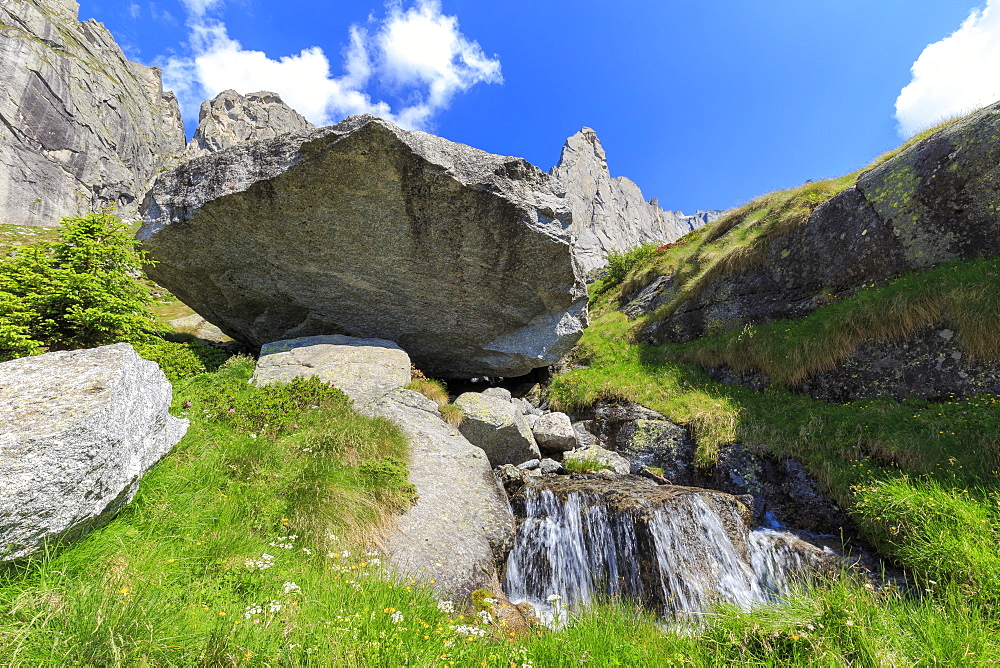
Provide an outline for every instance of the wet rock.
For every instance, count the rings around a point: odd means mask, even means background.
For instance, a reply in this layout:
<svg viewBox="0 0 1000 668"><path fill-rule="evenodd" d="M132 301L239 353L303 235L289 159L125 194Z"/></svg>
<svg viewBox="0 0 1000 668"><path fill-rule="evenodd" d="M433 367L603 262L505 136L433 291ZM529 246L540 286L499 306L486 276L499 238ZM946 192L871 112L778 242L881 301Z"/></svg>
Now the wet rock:
<svg viewBox="0 0 1000 668"><path fill-rule="evenodd" d="M352 117L335 126L237 145L190 161L161 175L143 204L145 222L137 237L156 262L148 275L235 339L252 346L303 336L338 334L395 341L429 375L448 378L513 377L556 363L573 348L587 322L587 296L582 272L572 253L568 209L552 178L521 159L494 155L421 132L403 130L388 122L368 115Z"/></svg>
<svg viewBox="0 0 1000 668"><path fill-rule="evenodd" d="M620 476L612 481L558 477L530 481L511 498L513 508L522 521L506 569L505 589L513 602L528 601L550 622L554 614L553 595L563 612L576 610L600 596L618 597L641 603L662 614L690 621L722 600L747 610L787 591L801 573L832 572L844 567L843 559L793 535L764 529L752 530L751 513L739 498L723 493L694 488L657 485L635 476Z"/></svg>
<svg viewBox="0 0 1000 668"><path fill-rule="evenodd" d="M539 470L546 475L562 473L565 470L563 464L550 458L544 458L540 461Z"/></svg>
<svg viewBox="0 0 1000 668"><path fill-rule="evenodd" d="M493 467L503 464L519 464L532 459L540 459L540 452L524 417L514 405L501 398L468 391L460 396L454 402L463 412L463 420L460 426L461 433L471 442L485 451Z"/></svg>
<svg viewBox="0 0 1000 668"><path fill-rule="evenodd" d="M93 349L55 352L0 363L0 518L0 562L23 558L51 544L67 541L107 522L134 497L143 475L183 437L189 422L169 415L172 396L172 387L156 363L140 358L129 344L122 343Z"/></svg>
<svg viewBox="0 0 1000 668"><path fill-rule="evenodd" d="M572 450L578 446L578 438L568 415L558 412L554 412L542 415L535 420L532 428L532 432L539 447L543 452L563 452Z"/></svg>
<svg viewBox="0 0 1000 668"><path fill-rule="evenodd" d="M405 351L391 341L331 335L307 337L274 342L263 347L252 380L262 385L288 382L297 377L317 376L322 380L337 387L354 400L355 406L359 407L410 383L410 361Z"/></svg>
<svg viewBox="0 0 1000 668"><path fill-rule="evenodd" d="M620 475L629 473L631 466L628 460L616 453L594 445L568 452L564 455L563 464L566 468L572 470L577 467L596 472L606 469Z"/></svg>

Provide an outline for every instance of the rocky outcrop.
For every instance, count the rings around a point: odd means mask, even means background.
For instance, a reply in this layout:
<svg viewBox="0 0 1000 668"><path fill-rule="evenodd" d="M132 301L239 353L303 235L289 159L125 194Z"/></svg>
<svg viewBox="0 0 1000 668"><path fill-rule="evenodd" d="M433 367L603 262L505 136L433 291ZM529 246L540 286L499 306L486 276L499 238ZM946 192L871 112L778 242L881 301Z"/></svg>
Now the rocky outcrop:
<svg viewBox="0 0 1000 668"><path fill-rule="evenodd" d="M850 294L862 286L906 272L924 269L945 261L1000 255L1000 220L995 213L1000 205L1000 190L996 178L996 166L1000 161L1000 102L965 117L859 177L857 183L816 208L806 223L766 244L761 262L740 272L720 274L698 296L683 303L669 316L646 327L640 336L646 342L689 341L708 332L778 319L802 316L831 301ZM646 304L634 313L651 311L672 300L675 292L672 280L659 280L654 292L639 290L634 297Z"/></svg>
<svg viewBox="0 0 1000 668"><path fill-rule="evenodd" d="M362 414L390 419L405 432L411 449L408 463L409 481L416 490L416 503L388 529L382 544L395 574L427 583L437 595L461 603L467 602L472 591L486 588L500 593L498 567L512 546L514 523L505 491L497 482L485 453L465 439L456 428L444 422L434 401L401 387L409 381L410 362L405 353L391 342L336 336L319 336L310 338L276 342L264 350L254 375L258 382L287 382L296 377L318 376L344 390Z"/></svg>
<svg viewBox="0 0 1000 668"><path fill-rule="evenodd" d="M155 362L142 360L128 344L122 343L89 350L62 351L0 363L0 562L22 558L52 543L68 540L108 520L136 494L141 476L179 441L187 429L187 423L168 414L172 393L171 386Z"/></svg>
<svg viewBox="0 0 1000 668"><path fill-rule="evenodd" d="M365 339L336 335L307 337L280 341L265 345L261 350L252 381L262 385L289 382L296 377L315 376L340 389L352 399L358 408L395 390L405 387L410 381L410 360L406 353L393 342L379 339Z"/></svg>
<svg viewBox="0 0 1000 668"><path fill-rule="evenodd" d="M78 4L72 0L18 0L0 5L0 80L4 81L0 96L0 218L6 223L45 226L57 225L60 218L114 206L123 216L132 216L155 175L184 152L185 138L175 95L162 89L160 70L128 61L105 27L94 20L78 22Z"/></svg>
<svg viewBox="0 0 1000 668"><path fill-rule="evenodd" d="M310 130L315 128L308 120L286 105L276 93L264 91L242 95L233 90L226 90L215 97L202 103L199 115L199 124L188 147L189 156L195 157L223 150L242 142L269 139L288 133Z"/></svg>
<svg viewBox="0 0 1000 668"><path fill-rule="evenodd" d="M569 214L549 177L521 159L494 155L420 132L405 131L373 116L358 116L331 127L243 144L194 160L160 176L144 205L145 223L137 236L158 264L148 270L151 277L235 339L257 346L281 339L323 334L384 338L398 343L426 373L440 377L517 376L556 362L574 346L586 323L586 295L582 275L570 251Z"/></svg>
<svg viewBox="0 0 1000 668"><path fill-rule="evenodd" d="M558 165L551 172L563 186L573 214L573 228L577 257L587 272L606 266L608 251L620 251L649 242L669 243L690 231L716 219L723 211L698 211L695 215L687 216L679 212L662 210L655 198L646 202L637 184L625 177L611 177L607 163L606 154L594 130L586 127L566 140Z"/></svg>
<svg viewBox="0 0 1000 668"><path fill-rule="evenodd" d="M470 442L484 450L492 467L496 467L505 464L518 465L533 459L537 462L541 456L531 430L519 408L508 399L493 395L482 393L468 392L459 396L454 403L462 411L463 417L459 430Z"/></svg>

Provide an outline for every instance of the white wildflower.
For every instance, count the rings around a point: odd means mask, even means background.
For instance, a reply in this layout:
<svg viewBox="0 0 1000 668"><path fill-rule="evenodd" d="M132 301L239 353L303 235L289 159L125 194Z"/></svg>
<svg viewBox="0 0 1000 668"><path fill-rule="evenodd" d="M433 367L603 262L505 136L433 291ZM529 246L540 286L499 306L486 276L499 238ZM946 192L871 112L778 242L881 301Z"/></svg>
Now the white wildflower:
<svg viewBox="0 0 1000 668"><path fill-rule="evenodd" d="M279 601L273 600L269 603L268 610L270 613L274 613L278 612L282 609L282 605Z"/></svg>
<svg viewBox="0 0 1000 668"><path fill-rule="evenodd" d="M261 570L271 568L274 564L274 557L264 552L260 559L246 559L244 563L247 568L255 568Z"/></svg>
<svg viewBox="0 0 1000 668"><path fill-rule="evenodd" d="M486 610L482 610L477 613L480 618L482 622L487 624L492 623L493 619L492 615Z"/></svg>
<svg viewBox="0 0 1000 668"><path fill-rule="evenodd" d="M262 613L262 608L259 606L247 606L244 615L244 619L249 619L254 616Z"/></svg>
<svg viewBox="0 0 1000 668"><path fill-rule="evenodd" d="M307 555L312 555L312 552L310 548L304 547L303 546L302 551Z"/></svg>
<svg viewBox="0 0 1000 668"><path fill-rule="evenodd" d="M284 594L288 594L296 592L300 592L301 590L300 586L293 582L285 582L283 585Z"/></svg>
<svg viewBox="0 0 1000 668"><path fill-rule="evenodd" d="M455 625L450 627L456 634L469 637L485 637L487 631L481 628L464 625Z"/></svg>
<svg viewBox="0 0 1000 668"><path fill-rule="evenodd" d="M448 600L438 600L437 605L438 609L442 612L446 614L452 614L455 612L454 603Z"/></svg>
<svg viewBox="0 0 1000 668"><path fill-rule="evenodd" d="M399 624L405 619L402 612L397 610L391 614L391 619L394 624Z"/></svg>
<svg viewBox="0 0 1000 668"><path fill-rule="evenodd" d="M562 598L560 595L556 594L550 594L547 598L548 601L554 603L561 600Z"/></svg>

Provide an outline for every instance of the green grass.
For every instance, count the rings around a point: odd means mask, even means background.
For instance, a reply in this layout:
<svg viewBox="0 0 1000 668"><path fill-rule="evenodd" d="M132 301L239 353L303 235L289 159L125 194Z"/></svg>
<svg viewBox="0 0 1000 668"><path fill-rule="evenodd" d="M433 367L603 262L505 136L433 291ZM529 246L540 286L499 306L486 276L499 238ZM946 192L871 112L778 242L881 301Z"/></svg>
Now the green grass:
<svg viewBox="0 0 1000 668"><path fill-rule="evenodd" d="M932 326L944 326L954 331L964 351L974 359L990 361L1000 358L1000 337L996 336L996 327L1000 320L1000 258L947 263L926 272L903 275L885 286L870 285L844 300L827 305L800 319L788 319L731 330L686 344L670 346L670 355L675 359L707 366L727 365L738 371L763 370L776 382L794 386L815 373L835 368L865 341L904 339Z"/></svg>
<svg viewBox="0 0 1000 668"><path fill-rule="evenodd" d="M0 573L0 656L6 666L72 665L93 666L572 666L649 666L924 665L932 659L944 665L970 665L1000 655L998 625L963 583L942 579L915 599L891 589L877 593L846 575L821 586L806 585L784 603L748 613L722 608L698 628L675 629L625 604L598 604L557 632L537 628L523 636L478 618L472 609L439 607L427 583L390 579L379 555L368 554L370 540L412 497L405 480L406 443L392 424L355 415L340 393L309 380L282 387L257 388L247 384L253 361L236 357L217 371L177 382L173 411L192 419L189 434L144 480L137 498L113 522L76 543ZM968 531L980 516L971 514L960 530Z"/></svg>

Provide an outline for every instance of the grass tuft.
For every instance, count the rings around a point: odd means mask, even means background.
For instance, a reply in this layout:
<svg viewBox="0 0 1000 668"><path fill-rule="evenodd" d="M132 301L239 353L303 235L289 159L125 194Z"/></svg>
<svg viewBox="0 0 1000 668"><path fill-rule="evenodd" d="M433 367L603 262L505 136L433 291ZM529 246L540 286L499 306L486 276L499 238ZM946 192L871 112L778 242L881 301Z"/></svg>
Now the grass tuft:
<svg viewBox="0 0 1000 668"><path fill-rule="evenodd" d="M447 405L451 399L445 386L441 381L427 378L417 378L412 380L406 387L407 389L418 392L438 404L439 407Z"/></svg>
<svg viewBox="0 0 1000 668"><path fill-rule="evenodd" d="M464 414L458 406L454 404L448 404L439 406L439 411L443 419L449 424L455 427L457 427L461 425L464 419Z"/></svg>

